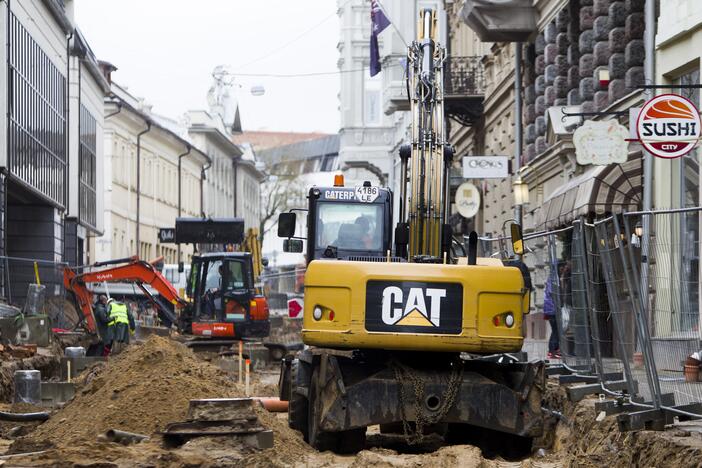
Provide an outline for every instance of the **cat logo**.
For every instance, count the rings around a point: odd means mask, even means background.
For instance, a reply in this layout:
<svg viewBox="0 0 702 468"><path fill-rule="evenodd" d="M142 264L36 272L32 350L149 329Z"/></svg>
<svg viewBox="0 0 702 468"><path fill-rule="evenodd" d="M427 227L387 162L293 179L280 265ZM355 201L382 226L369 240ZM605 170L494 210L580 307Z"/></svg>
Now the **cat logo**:
<svg viewBox="0 0 702 468"><path fill-rule="evenodd" d="M382 304L382 320L387 325L417 326L428 327L439 327L441 318L441 300L446 297L446 289L410 287L406 299L401 288L394 286L390 286L383 289Z"/></svg>
<svg viewBox="0 0 702 468"><path fill-rule="evenodd" d="M461 283L406 281L369 280L366 287L366 301L365 322L366 330L373 332L412 333L449 334L460 334L462 329L463 291Z"/></svg>

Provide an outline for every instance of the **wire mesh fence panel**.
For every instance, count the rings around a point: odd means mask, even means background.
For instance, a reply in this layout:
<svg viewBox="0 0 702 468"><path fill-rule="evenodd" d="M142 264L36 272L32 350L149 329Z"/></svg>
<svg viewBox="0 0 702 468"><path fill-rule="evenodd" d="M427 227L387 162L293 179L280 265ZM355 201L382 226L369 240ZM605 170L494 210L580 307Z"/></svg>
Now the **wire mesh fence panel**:
<svg viewBox="0 0 702 468"><path fill-rule="evenodd" d="M640 214L632 213L626 215L624 221L625 228L630 237L632 245L630 257L638 275L640 275L639 287L646 290L642 304L642 322L650 339L650 346L643 348L652 367L651 375L657 379L661 394L673 394L675 405L689 405L702 402L702 384L699 380L699 362L690 361L687 373L685 366L687 359L700 350L700 318L699 309L700 283L699 279L700 231L700 208L681 210L674 210ZM648 240L640 238L643 232L642 225L648 223L650 235ZM700 408L694 407L694 413L701 414Z"/></svg>
<svg viewBox="0 0 702 468"><path fill-rule="evenodd" d="M607 302L601 304L608 306L607 321L599 325L607 327L606 334L612 338L611 354L603 358L603 365L617 368L616 373L622 372L622 377L627 383L626 391L633 396L639 395L648 401L652 401L653 396L641 357L637 334L637 319L638 297L637 290L631 279L633 272L625 254L625 248L630 241L621 229L618 218L611 217L606 220L596 223L595 232Z"/></svg>
<svg viewBox="0 0 702 468"><path fill-rule="evenodd" d="M610 393L624 394L623 388L629 388L632 380L626 347L621 340L627 340L625 330L626 312L618 307L618 299L611 291L621 284L615 279L614 268L611 259L613 250L615 253L614 235L609 235L606 225L583 224L583 237L587 262L587 294L593 355L595 359L596 369L603 388Z"/></svg>
<svg viewBox="0 0 702 468"><path fill-rule="evenodd" d="M71 301L67 299L65 290L63 286L63 271L66 264L62 262L54 262L45 260L13 257L0 257L4 270L4 300L10 305L16 307L25 315L47 315L51 321L52 328L71 329L80 322L80 316L76 311Z"/></svg>
<svg viewBox="0 0 702 468"><path fill-rule="evenodd" d="M582 222L574 223L573 228L560 234L562 246L560 256L558 248L552 249L551 262L554 270L553 281L557 288L561 336L564 344L561 348L564 361L572 370L576 370L580 374L592 374L596 371L593 358L587 291L587 261L583 236Z"/></svg>

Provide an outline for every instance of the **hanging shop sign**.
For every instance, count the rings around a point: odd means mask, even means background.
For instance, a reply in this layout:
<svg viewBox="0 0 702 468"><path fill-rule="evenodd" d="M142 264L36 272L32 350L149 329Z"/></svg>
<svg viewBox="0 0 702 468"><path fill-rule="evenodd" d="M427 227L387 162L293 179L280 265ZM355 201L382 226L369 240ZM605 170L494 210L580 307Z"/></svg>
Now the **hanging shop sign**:
<svg viewBox="0 0 702 468"><path fill-rule="evenodd" d="M614 163L623 163L627 161L628 151L627 137L630 135L627 129L615 120L606 121L585 121L583 125L576 129L573 135L573 141L575 146L577 163L581 165L606 165Z"/></svg>
<svg viewBox="0 0 702 468"><path fill-rule="evenodd" d="M645 149L658 158L672 159L682 157L696 146L701 134L699 111L693 103L680 95L672 94L664 94L655 97L645 103L639 114L637 122L637 136Z"/></svg>
<svg viewBox="0 0 702 468"><path fill-rule="evenodd" d="M505 178L509 176L509 160L507 156L467 156L463 158L463 177L470 179Z"/></svg>
<svg viewBox="0 0 702 468"><path fill-rule="evenodd" d="M175 228L159 228L158 233L159 243L176 243L176 235Z"/></svg>
<svg viewBox="0 0 702 468"><path fill-rule="evenodd" d="M460 215L466 218L473 218L478 212L481 198L480 193L477 187L471 183L467 182L463 182L457 189L455 199L455 204Z"/></svg>

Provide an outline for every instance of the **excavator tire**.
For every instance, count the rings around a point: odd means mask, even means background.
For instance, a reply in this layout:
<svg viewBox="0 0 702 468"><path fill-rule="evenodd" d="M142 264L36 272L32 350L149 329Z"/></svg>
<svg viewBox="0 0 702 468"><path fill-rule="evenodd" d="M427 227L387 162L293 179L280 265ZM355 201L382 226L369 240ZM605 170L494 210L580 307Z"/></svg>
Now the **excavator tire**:
<svg viewBox="0 0 702 468"><path fill-rule="evenodd" d="M322 404L319 393L319 384L318 386L319 374L318 369L316 366L313 372L309 389L308 418L308 443L314 448L320 452L330 450L336 453L343 454L353 454L363 450L366 440L366 427L337 432L327 432L323 431L319 428L320 416L320 411Z"/></svg>
<svg viewBox="0 0 702 468"><path fill-rule="evenodd" d="M297 359L291 361L290 376L290 383L291 387L289 395L288 420L289 427L302 433L305 441L308 441L308 399L303 395L296 391L298 386L301 384L305 374L309 375L309 373L305 373L303 366L309 365Z"/></svg>

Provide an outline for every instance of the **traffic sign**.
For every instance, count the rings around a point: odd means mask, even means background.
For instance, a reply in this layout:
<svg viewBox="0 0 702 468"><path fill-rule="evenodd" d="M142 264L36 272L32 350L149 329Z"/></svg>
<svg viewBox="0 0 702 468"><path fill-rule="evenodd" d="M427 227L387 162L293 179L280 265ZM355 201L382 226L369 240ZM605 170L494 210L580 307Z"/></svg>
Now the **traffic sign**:
<svg viewBox="0 0 702 468"><path fill-rule="evenodd" d="M299 298L295 298L288 300L288 310L290 318L297 318L303 310L303 300Z"/></svg>
<svg viewBox="0 0 702 468"><path fill-rule="evenodd" d="M639 114L637 122L637 135L645 149L655 156L660 158L671 159L678 158L685 155L695 147L701 135L701 126L699 113L695 105L687 99L679 95L673 94L664 94L655 97L645 103Z"/></svg>

